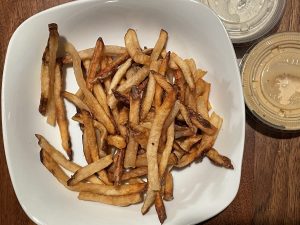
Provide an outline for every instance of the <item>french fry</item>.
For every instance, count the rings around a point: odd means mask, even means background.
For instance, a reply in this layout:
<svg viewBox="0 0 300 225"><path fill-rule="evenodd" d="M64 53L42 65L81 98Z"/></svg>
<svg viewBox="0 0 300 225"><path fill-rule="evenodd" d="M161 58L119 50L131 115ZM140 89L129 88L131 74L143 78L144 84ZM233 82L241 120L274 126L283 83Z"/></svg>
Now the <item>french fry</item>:
<svg viewBox="0 0 300 225"><path fill-rule="evenodd" d="M110 115L111 114L109 108L107 104L107 97L102 85L103 84L97 83L95 83L93 87L93 92L95 96L99 103L106 113L108 115Z"/></svg>
<svg viewBox="0 0 300 225"><path fill-rule="evenodd" d="M43 54L41 69L41 73L40 77L41 83L41 94L40 98L39 111L41 114L41 115L46 116L48 103L49 97L50 76L49 75L49 62L46 61L47 54L49 58L49 46L47 45Z"/></svg>
<svg viewBox="0 0 300 225"><path fill-rule="evenodd" d="M55 126L56 122L56 115L55 102L54 89L55 75L56 61L57 53L59 42L59 37L57 24L53 23L52 23L48 25L49 31L49 91L47 109L47 123L53 126Z"/></svg>
<svg viewBox="0 0 300 225"><path fill-rule="evenodd" d="M230 169L233 169L233 166L230 159L227 157L220 154L219 154L217 150L213 148L212 148L207 152L205 154L210 160L213 164L218 166L223 167Z"/></svg>
<svg viewBox="0 0 300 225"><path fill-rule="evenodd" d="M192 122L194 125L205 133L209 135L213 135L217 130L217 129L214 125L209 122L209 120L204 119L201 115L189 108L188 107L188 112Z"/></svg>
<svg viewBox="0 0 300 225"><path fill-rule="evenodd" d="M98 69L99 69L100 65L101 59L103 55L104 48L104 44L102 39L101 37L97 39L93 54L90 65L87 71L87 75L86 82L87 87L91 92L93 88L93 86L92 81L94 80Z"/></svg>
<svg viewBox="0 0 300 225"><path fill-rule="evenodd" d="M90 112L90 110L86 104L78 97L76 95L66 91L63 91L62 94L63 97L67 100L72 103L78 108L81 110L84 110Z"/></svg>
<svg viewBox="0 0 300 225"><path fill-rule="evenodd" d="M160 192L156 192L155 203L155 208L159 219L161 224L163 224L167 217L165 207L163 202L162 197Z"/></svg>
<svg viewBox="0 0 300 225"><path fill-rule="evenodd" d="M141 119L143 120L146 116L150 109L152 105L152 102L154 98L155 92L155 85L156 83L154 78L151 72L150 71L149 80L147 85L146 94L145 92L141 107Z"/></svg>
<svg viewBox="0 0 300 225"><path fill-rule="evenodd" d="M162 155L159 166L159 171L160 177L163 177L169 160L169 157L171 153L173 145L174 139L174 123L172 123L169 127L167 131L167 140L164 149L162 153Z"/></svg>
<svg viewBox="0 0 300 225"><path fill-rule="evenodd" d="M78 198L80 200L91 201L103 203L111 205L119 206L123 207L135 204L142 202L143 199L141 194L134 194L119 196L112 196L102 195L86 192L80 192Z"/></svg>
<svg viewBox="0 0 300 225"><path fill-rule="evenodd" d="M78 85L83 92L85 97L86 102L93 114L99 122L103 123L103 124L107 129L109 133L114 134L115 132L115 128L113 123L109 117L105 112L96 99L92 94L86 87L85 81L83 77L81 66L81 61L77 51L76 50L72 44L68 43L66 44L65 45L65 50L72 56L75 75L76 80L78 84Z"/></svg>
<svg viewBox="0 0 300 225"><path fill-rule="evenodd" d="M157 158L157 153L159 141L164 122L169 114L175 101L175 92L170 84L166 80L164 77L158 74L154 74L155 81L168 93L164 101L154 117L152 128L151 128L147 145L147 149L148 171L148 177L149 189L156 191L160 191L160 183Z"/></svg>
<svg viewBox="0 0 300 225"><path fill-rule="evenodd" d="M147 174L148 172L148 168L146 167L140 167L136 168L124 173L122 177L123 182L124 181L134 178L141 177Z"/></svg>
<svg viewBox="0 0 300 225"><path fill-rule="evenodd" d="M181 69L185 79L190 89L193 90L195 89L195 83L192 75L188 65L184 61L183 59L179 57L176 53L172 52L171 55L171 57L180 68Z"/></svg>
<svg viewBox="0 0 300 225"><path fill-rule="evenodd" d="M175 81L176 86L177 84L178 90L178 98L181 102L185 102L185 93L188 88L186 86L185 81L183 77L182 71L178 69L177 70L176 69L174 73Z"/></svg>
<svg viewBox="0 0 300 225"><path fill-rule="evenodd" d="M93 162L92 157L91 159L91 155L90 148L88 142L88 138L86 130L84 128L82 136L83 149L83 151L85 158L86 162L89 164Z"/></svg>
<svg viewBox="0 0 300 225"><path fill-rule="evenodd" d="M126 142L124 138L120 135L108 135L107 138L107 143L110 145L114 146L119 149L122 149L126 147Z"/></svg>
<svg viewBox="0 0 300 225"><path fill-rule="evenodd" d="M177 141L177 142L183 150L187 152L190 151L191 147L202 139L202 135L196 135L188 137L181 142Z"/></svg>
<svg viewBox="0 0 300 225"><path fill-rule="evenodd" d="M142 52L139 44L136 32L132 29L128 29L127 33L126 33L124 38L125 40L125 45L128 52L131 58L137 63L145 65L149 65L150 63L150 56L147 55Z"/></svg>
<svg viewBox="0 0 300 225"><path fill-rule="evenodd" d="M152 205L154 204L156 196L156 192L152 190L148 187L148 188L145 199L143 205L141 209L141 213L144 215L148 212Z"/></svg>
<svg viewBox="0 0 300 225"><path fill-rule="evenodd" d="M180 112L186 123L192 131L193 130L196 134L197 129L192 122L190 117L190 113L186 107L181 103L179 103Z"/></svg>
<svg viewBox="0 0 300 225"><path fill-rule="evenodd" d="M162 51L166 44L168 36L168 34L165 30L161 29L159 37L154 47L150 57L152 61L158 59Z"/></svg>
<svg viewBox="0 0 300 225"><path fill-rule="evenodd" d="M173 177L171 172L167 172L165 178L164 192L163 199L167 201L170 201L174 199L173 194L173 188L174 186L173 181Z"/></svg>
<svg viewBox="0 0 300 225"><path fill-rule="evenodd" d="M68 126L68 121L67 119L65 105L63 100L61 96L62 88L61 66L61 63L57 63L55 70L54 83L54 88L53 93L55 104L55 110L56 118L60 133L62 146L66 152L70 160L72 160L73 154L71 147L71 141Z"/></svg>
<svg viewBox="0 0 300 225"><path fill-rule="evenodd" d="M124 165L124 161L125 149L119 149L117 153L116 154L117 159L116 160L116 167L114 171L114 184L116 185L120 185L121 183L123 173Z"/></svg>
<svg viewBox="0 0 300 225"><path fill-rule="evenodd" d="M81 168L75 172L73 176L67 181L68 186L72 186L87 178L96 173L100 171L109 166L112 162L112 156L110 155L108 155L86 166Z"/></svg>

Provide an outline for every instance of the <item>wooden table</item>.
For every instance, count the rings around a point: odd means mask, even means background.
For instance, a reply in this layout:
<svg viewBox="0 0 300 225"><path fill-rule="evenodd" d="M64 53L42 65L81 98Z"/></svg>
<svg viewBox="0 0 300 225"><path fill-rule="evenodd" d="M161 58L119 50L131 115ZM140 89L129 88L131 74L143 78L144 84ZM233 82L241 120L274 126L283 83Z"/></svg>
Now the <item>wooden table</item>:
<svg viewBox="0 0 300 225"><path fill-rule="evenodd" d="M300 133L294 134L286 134L269 130L254 119L248 113L247 118L245 146L243 164L241 181L239 191L234 201L221 213L215 217L203 223L208 225L221 224L300 224ZM67 2L68 0L0 0L0 74L2 74L5 54L10 37L19 25L29 17L45 9ZM1 138L0 149L0 224L18 225L20 224L25 225L34 224L27 216L19 205L12 186L7 167L2 139ZM300 32L300 0L287 0L286 12L277 31L296 31Z"/></svg>

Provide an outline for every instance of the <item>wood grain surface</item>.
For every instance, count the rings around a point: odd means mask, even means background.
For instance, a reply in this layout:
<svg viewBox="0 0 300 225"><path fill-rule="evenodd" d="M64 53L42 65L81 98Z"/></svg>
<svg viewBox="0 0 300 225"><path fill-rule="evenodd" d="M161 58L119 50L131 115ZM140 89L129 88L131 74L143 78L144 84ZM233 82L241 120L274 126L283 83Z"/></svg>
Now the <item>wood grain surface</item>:
<svg viewBox="0 0 300 225"><path fill-rule="evenodd" d="M275 131L268 128L263 125L247 113L246 135L242 173L239 191L233 202L221 213L202 224L208 225L227 224L258 224L296 224L300 224L300 133L289 134ZM1 81L5 55L9 40L16 28L25 20L36 13L54 6L68 2L68 0L0 0L0 67ZM9 175L6 162L2 137L0 143L0 225L30 225L34 224L26 215L19 204L14 192ZM287 0L287 5L284 16L275 32L290 31L295 31L300 32L300 0Z"/></svg>

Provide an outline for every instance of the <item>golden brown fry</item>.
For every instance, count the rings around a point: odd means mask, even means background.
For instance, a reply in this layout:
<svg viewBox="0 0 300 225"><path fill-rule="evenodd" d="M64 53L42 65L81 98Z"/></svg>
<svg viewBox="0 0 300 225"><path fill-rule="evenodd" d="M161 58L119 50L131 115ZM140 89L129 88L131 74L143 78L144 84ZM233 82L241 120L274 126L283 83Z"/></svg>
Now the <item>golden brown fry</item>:
<svg viewBox="0 0 300 225"><path fill-rule="evenodd" d="M193 110L189 108L188 109L189 115L193 124L198 128L204 132L205 133L209 135L214 135L217 130L217 129L214 125L209 122L209 120L204 119L202 116Z"/></svg>
<svg viewBox="0 0 300 225"><path fill-rule="evenodd" d="M146 192L146 197L144 201L143 205L141 209L141 212L143 215L146 214L154 203L156 195L156 192L152 190L148 187L147 194Z"/></svg>
<svg viewBox="0 0 300 225"><path fill-rule="evenodd" d="M118 152L117 152L115 157L117 157L116 162L116 166L114 172L114 184L116 185L120 185L121 183L122 177L123 175L124 163L125 149L119 149Z"/></svg>
<svg viewBox="0 0 300 225"><path fill-rule="evenodd" d="M182 103L185 102L185 95L186 89L188 89L185 82L182 72L179 68L177 71L176 69L174 73L175 81L176 86L177 84L178 92L178 98Z"/></svg>
<svg viewBox="0 0 300 225"><path fill-rule="evenodd" d="M70 160L72 160L73 154L71 147L71 141L69 132L68 127L68 123L65 106L64 102L61 96L62 88L62 87L61 64L59 62L56 66L55 72L54 83L54 94L53 92L55 103L55 111L57 122L59 129L61 138L61 142L62 146L66 152Z"/></svg>
<svg viewBox="0 0 300 225"><path fill-rule="evenodd" d="M92 157L91 159L91 154L88 142L88 138L86 130L84 128L82 136L83 149L83 151L85 158L86 162L89 164L93 162Z"/></svg>
<svg viewBox="0 0 300 225"><path fill-rule="evenodd" d="M180 112L182 116L184 119L184 120L190 129L193 130L196 134L197 129L193 124L191 120L189 111L188 110L185 105L184 105L181 103L179 103Z"/></svg>
<svg viewBox="0 0 300 225"><path fill-rule="evenodd" d="M49 70L49 65L45 58L48 53L49 50L48 45L45 49L43 56L41 68L41 75L40 80L41 78L41 92L39 108L39 112L44 116L46 116L47 110L48 101L49 97L49 87L50 83Z"/></svg>
<svg viewBox="0 0 300 225"><path fill-rule="evenodd" d="M55 102L54 89L55 75L56 61L57 53L59 42L59 37L57 24L53 23L52 23L48 25L49 31L49 80L50 78L49 85L49 91L47 109L47 121L49 125L55 126L56 122L56 115Z"/></svg>
<svg viewBox="0 0 300 225"><path fill-rule="evenodd" d="M119 113L119 121L118 121L120 125L125 125L123 126L127 125L127 124L129 120L129 109L126 107L122 107L122 108Z"/></svg>
<svg viewBox="0 0 300 225"><path fill-rule="evenodd" d="M66 91L63 91L62 94L62 96L70 102L74 104L75 106L81 110L90 111L90 110L86 104L78 97L76 95Z"/></svg>
<svg viewBox="0 0 300 225"><path fill-rule="evenodd" d="M202 139L202 135L196 135L188 137L181 142L177 141L177 142L183 150L187 152L190 151L191 147Z"/></svg>
<svg viewBox="0 0 300 225"><path fill-rule="evenodd" d="M204 85L204 87L202 95L197 98L197 103L196 107L197 111L203 118L208 119L209 103L209 102L210 84L205 82Z"/></svg>
<svg viewBox="0 0 300 225"><path fill-rule="evenodd" d="M97 142L98 150L99 157L102 158L106 156L108 154L105 152L106 142L105 144L105 139L106 137L104 132L103 134L100 130L96 129L95 130L96 138ZM106 130L105 127L104 129ZM106 134L107 136L107 131Z"/></svg>
<svg viewBox="0 0 300 225"><path fill-rule="evenodd" d="M162 104L163 90L157 83L155 87L154 103L156 110ZM167 71L170 58L170 53L169 51L166 55L166 56L162 61L162 62L158 71L161 75L165 75L166 71Z"/></svg>
<svg viewBox="0 0 300 225"><path fill-rule="evenodd" d="M110 155L108 155L92 163L87 165L88 166L83 167L76 171L68 181L68 183L67 181L68 186L73 186L83 180L100 171L109 166L112 162L112 156Z"/></svg>
<svg viewBox="0 0 300 225"><path fill-rule="evenodd" d="M132 29L128 29L127 33L126 33L124 38L125 40L125 45L128 52L131 58L137 63L145 65L149 65L150 63L150 56L147 55L142 52L139 44L136 32Z"/></svg>
<svg viewBox="0 0 300 225"><path fill-rule="evenodd" d="M231 160L227 157L220 154L219 154L217 150L213 148L211 148L205 155L208 157L213 164L218 166L223 167L230 169L234 169L233 164L232 166Z"/></svg>
<svg viewBox="0 0 300 225"><path fill-rule="evenodd" d="M197 70L196 64L194 60L195 59L189 58L191 59L186 59L184 60L185 62L188 66L193 76L195 83L196 81L195 77L196 78L195 74Z"/></svg>
<svg viewBox="0 0 300 225"><path fill-rule="evenodd" d="M93 91L94 95L99 103L106 113L106 114L110 116L111 114L109 108L107 104L107 97L102 85L103 84L97 83L95 83L93 87Z"/></svg>
<svg viewBox="0 0 300 225"><path fill-rule="evenodd" d="M104 44L102 39L101 37L97 39L93 54L89 68L87 71L87 75L86 82L87 87L91 92L93 88L93 86L92 81L95 79L97 71L99 68L101 64L101 59L103 55L104 48Z"/></svg>
<svg viewBox="0 0 300 225"><path fill-rule="evenodd" d="M111 205L119 206L123 207L135 204L142 202L143 198L141 194L137 193L138 194L132 194L120 196L112 196L102 195L86 192L80 192L78 198L78 199L87 201L91 201L98 202Z"/></svg>
<svg viewBox="0 0 300 225"><path fill-rule="evenodd" d="M156 192L155 203L155 208L159 219L161 224L163 224L167 217L165 207L163 202L162 197L160 192Z"/></svg>
<svg viewBox="0 0 300 225"><path fill-rule="evenodd" d="M107 56L117 56L126 53L126 48L124 47L113 45L105 45L104 51L104 55ZM89 60L92 58L94 52L94 48L87 48L89 49L82 50L78 52L79 55L82 61ZM64 56L62 60L63 64L67 64L72 63L72 57L68 54Z"/></svg>
<svg viewBox="0 0 300 225"><path fill-rule="evenodd" d="M131 90L130 99L129 123L131 126L136 125L139 123L140 111L140 93L136 86L133 86ZM124 163L125 168L135 167L136 157L137 156L138 144L135 140L133 136L134 134L130 130L129 134L129 138L125 154L125 158Z"/></svg>
<svg viewBox="0 0 300 225"><path fill-rule="evenodd" d="M97 74L96 77L93 82L97 81L99 79L104 79L108 77L122 64L129 58L129 54L126 52L120 56L115 60L110 63ZM124 64L127 65L124 67L128 67L131 66L127 64L131 64L131 60L130 58L128 62ZM123 68L122 69L120 72L124 73L128 70ZM123 75L122 73L121 78Z"/></svg>
<svg viewBox="0 0 300 225"><path fill-rule="evenodd" d="M168 34L165 30L161 29L159 37L154 47L150 57L152 61L154 60L158 60L159 57L162 51L166 44L168 38Z"/></svg>
<svg viewBox="0 0 300 225"><path fill-rule="evenodd" d="M120 135L108 135L107 138L107 143L110 145L114 146L119 149L122 149L126 147L126 142L124 138Z"/></svg>
<svg viewBox="0 0 300 225"><path fill-rule="evenodd" d="M78 85L83 92L85 97L85 100L88 106L98 121L102 123L107 129L109 133L114 134L115 132L115 128L113 123L109 117L105 112L101 106L99 104L97 100L92 94L86 87L85 81L83 77L81 66L81 60L78 54L78 53L72 44L68 43L66 44L65 45L65 50L72 56L73 62L74 71L76 80L78 84Z"/></svg>
<svg viewBox="0 0 300 225"><path fill-rule="evenodd" d="M187 127L183 130L181 130L175 131L175 139L182 138L182 137L186 137L193 136L195 133L193 130Z"/></svg>
<svg viewBox="0 0 300 225"><path fill-rule="evenodd" d="M203 135L202 140L201 142L191 149L190 153L183 156L180 160L176 166L177 167L181 168L186 166L193 162L195 159L203 157L204 154L210 149L211 149L217 137L219 131L222 125L222 118L215 113L212 113L210 120L211 124L215 126L217 128L217 132L215 132L215 134L211 136L206 134Z"/></svg>
<svg viewBox="0 0 300 225"><path fill-rule="evenodd" d="M124 173L122 177L122 179L123 181L128 180L134 178L141 177L145 175L147 175L148 171L148 168L144 166L145 167L140 167L130 170L129 171Z"/></svg>
<svg viewBox="0 0 300 225"><path fill-rule="evenodd" d="M178 55L173 52L171 53L171 57L180 68L181 69L185 79L190 89L193 90L195 89L195 84L194 79L189 68L189 67L183 59L178 56Z"/></svg>
<svg viewBox="0 0 300 225"><path fill-rule="evenodd" d="M171 172L167 172L166 175L165 179L164 192L163 199L167 201L170 201L174 199L173 194L173 188L174 186L173 181L173 177Z"/></svg>
<svg viewBox="0 0 300 225"><path fill-rule="evenodd" d="M171 153L173 145L174 139L174 121L169 127L167 131L167 140L165 146L163 150L162 155L159 166L159 171L160 177L163 177L169 160L169 157Z"/></svg>
<svg viewBox="0 0 300 225"><path fill-rule="evenodd" d="M154 99L155 91L155 87L156 83L154 78L151 72L150 71L149 80L147 85L146 92L144 94L143 100L141 106L141 119L143 120L146 116L151 108L153 99Z"/></svg>
<svg viewBox="0 0 300 225"><path fill-rule="evenodd" d="M167 95L163 103L159 109L158 109L156 114L154 118L152 128L151 128L147 145L147 149L148 171L148 177L149 189L156 191L160 191L160 183L157 158L157 153L159 141L163 127L164 123L170 112L175 101L175 96L176 98L175 92L172 87L162 75L157 74L153 74L156 81L167 93Z"/></svg>
<svg viewBox="0 0 300 225"><path fill-rule="evenodd" d="M139 70L131 79L126 80L126 82L121 85L117 88L117 91L124 93L129 92L130 89L131 91L132 86L137 85L138 85L148 76L149 72L149 67L145 66L140 69ZM109 105L111 109L116 107L117 100L116 99L114 96L110 96L110 97L108 100L108 105Z"/></svg>

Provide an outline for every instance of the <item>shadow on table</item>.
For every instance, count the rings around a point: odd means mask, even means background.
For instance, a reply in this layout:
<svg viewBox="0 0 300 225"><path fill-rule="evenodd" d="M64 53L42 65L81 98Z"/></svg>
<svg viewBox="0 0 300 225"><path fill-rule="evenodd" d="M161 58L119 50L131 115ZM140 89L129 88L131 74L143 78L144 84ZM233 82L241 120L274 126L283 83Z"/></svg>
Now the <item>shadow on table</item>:
<svg viewBox="0 0 300 225"><path fill-rule="evenodd" d="M266 136L279 139L289 139L293 138L298 137L300 136L300 131L291 131L293 132L279 130L269 126L264 123L255 117L247 107L246 108L246 121L249 126L256 131Z"/></svg>

